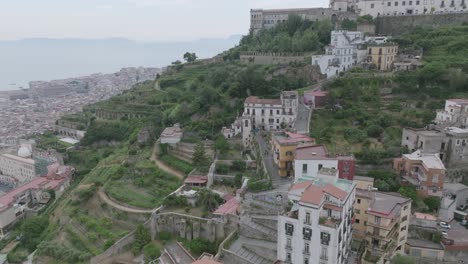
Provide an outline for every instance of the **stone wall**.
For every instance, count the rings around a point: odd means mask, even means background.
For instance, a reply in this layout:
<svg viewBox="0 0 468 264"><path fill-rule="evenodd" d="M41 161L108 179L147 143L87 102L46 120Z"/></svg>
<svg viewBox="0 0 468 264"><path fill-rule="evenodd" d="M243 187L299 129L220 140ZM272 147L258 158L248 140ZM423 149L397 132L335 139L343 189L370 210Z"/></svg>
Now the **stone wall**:
<svg viewBox="0 0 468 264"><path fill-rule="evenodd" d="M445 182L448 183L454 183L463 182L465 178L468 178L468 168L463 169L459 169L454 168L450 169L447 169L446 171Z"/></svg>
<svg viewBox="0 0 468 264"><path fill-rule="evenodd" d="M388 16L379 17L375 19L376 25L376 35L388 35L397 36L409 31L418 27L427 28L435 28L446 25L455 24L461 24L468 21L468 13L464 12L464 13L437 14L427 15L420 15Z"/></svg>
<svg viewBox="0 0 468 264"><path fill-rule="evenodd" d="M297 54L279 53L272 53L250 52L244 52L240 54L240 60L243 62L258 64L264 65L267 64L288 64L292 62L304 62L305 60L304 55Z"/></svg>

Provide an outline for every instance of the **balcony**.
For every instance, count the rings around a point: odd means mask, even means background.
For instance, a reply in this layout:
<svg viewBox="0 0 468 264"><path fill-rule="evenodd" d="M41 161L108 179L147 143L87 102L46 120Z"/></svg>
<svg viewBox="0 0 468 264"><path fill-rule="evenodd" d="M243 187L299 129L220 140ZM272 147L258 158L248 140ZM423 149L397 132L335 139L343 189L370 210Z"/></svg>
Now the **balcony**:
<svg viewBox="0 0 468 264"><path fill-rule="evenodd" d="M338 227L341 223L341 219L328 217L320 217L319 221L319 225L321 225L332 228L338 228Z"/></svg>
<svg viewBox="0 0 468 264"><path fill-rule="evenodd" d="M328 261L328 256L326 255L320 255L320 260L323 260Z"/></svg>
<svg viewBox="0 0 468 264"><path fill-rule="evenodd" d="M286 245L285 248L287 250L292 250L292 246L290 245Z"/></svg>

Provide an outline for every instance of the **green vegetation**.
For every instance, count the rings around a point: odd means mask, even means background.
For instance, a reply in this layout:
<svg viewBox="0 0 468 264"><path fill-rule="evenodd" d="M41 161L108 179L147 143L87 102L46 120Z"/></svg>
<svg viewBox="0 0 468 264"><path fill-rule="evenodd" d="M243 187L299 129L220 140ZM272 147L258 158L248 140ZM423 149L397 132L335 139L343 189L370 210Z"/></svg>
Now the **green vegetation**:
<svg viewBox="0 0 468 264"><path fill-rule="evenodd" d="M195 150L193 156L192 161L195 166L200 168L209 166L209 160L206 154L205 149L203 143L199 142L195 147Z"/></svg>
<svg viewBox="0 0 468 264"><path fill-rule="evenodd" d="M135 254L140 253L143 248L146 245L150 242L151 242L151 236L148 229L144 226L141 224L140 223L137 227L135 234L135 240L133 243L132 249Z"/></svg>
<svg viewBox="0 0 468 264"><path fill-rule="evenodd" d="M200 237L189 241L182 241L184 246L192 253L198 256L205 252L212 254L216 254L217 252L217 243L215 242L210 242L208 239Z"/></svg>
<svg viewBox="0 0 468 264"><path fill-rule="evenodd" d="M186 52L183 56L184 60L185 60L189 63L194 62L197 58L197 57L195 53Z"/></svg>
<svg viewBox="0 0 468 264"><path fill-rule="evenodd" d="M374 186L380 190L378 191L389 192L394 192L398 191L400 185L398 181L397 180L397 176L394 172L381 170L373 170L375 171L371 171L366 175L373 178L374 178Z"/></svg>
<svg viewBox="0 0 468 264"><path fill-rule="evenodd" d="M145 261L149 262L156 259L157 258L161 255L161 249L153 243L149 243L143 247L143 252L145 257Z"/></svg>
<svg viewBox="0 0 468 264"><path fill-rule="evenodd" d="M50 149L54 149L58 151L57 152L61 153L65 153L66 152L68 148L72 147L74 145L64 142L60 141L54 133L50 132L47 132L42 135L36 137L37 145L38 148L46 150Z"/></svg>
<svg viewBox="0 0 468 264"><path fill-rule="evenodd" d="M177 158L171 155L167 154L165 155L163 155L159 156L159 159L171 167L176 169L186 174L190 173L194 168L193 167L191 164L183 160Z"/></svg>
<svg viewBox="0 0 468 264"><path fill-rule="evenodd" d="M409 256L403 256L399 254L393 258L391 262L393 264L416 264L416 262L413 257Z"/></svg>
<svg viewBox="0 0 468 264"><path fill-rule="evenodd" d="M223 199L216 193L208 189L200 189L197 194L198 198L197 202L200 206L204 206L205 209L210 212L215 210L223 201Z"/></svg>

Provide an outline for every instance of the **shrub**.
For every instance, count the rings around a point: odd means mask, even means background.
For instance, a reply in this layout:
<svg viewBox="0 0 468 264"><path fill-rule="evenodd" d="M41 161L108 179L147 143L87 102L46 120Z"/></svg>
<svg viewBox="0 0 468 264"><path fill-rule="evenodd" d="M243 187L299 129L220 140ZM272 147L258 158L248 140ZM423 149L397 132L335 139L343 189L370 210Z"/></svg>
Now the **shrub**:
<svg viewBox="0 0 468 264"><path fill-rule="evenodd" d="M179 196L174 194L165 198L162 205L170 207L171 206L185 206L187 205L187 201L185 197L181 196Z"/></svg>
<svg viewBox="0 0 468 264"><path fill-rule="evenodd" d="M190 251L191 252L196 255L199 255L205 252L212 254L216 254L217 250L215 242L210 242L208 239L204 238L197 238L190 241L185 242L184 244Z"/></svg>
<svg viewBox="0 0 468 264"><path fill-rule="evenodd" d="M229 168L226 164L218 163L216 166L216 172L219 174L227 174L229 172Z"/></svg>
<svg viewBox="0 0 468 264"><path fill-rule="evenodd" d="M236 171L243 172L246 170L246 165L245 161L240 160L236 160L235 162L234 160L231 166L231 169Z"/></svg>
<svg viewBox="0 0 468 264"><path fill-rule="evenodd" d="M193 169L193 166L189 163L185 161L179 159L173 156L169 155L162 155L164 156L160 156L159 159L170 166L186 174L190 173Z"/></svg>
<svg viewBox="0 0 468 264"><path fill-rule="evenodd" d="M161 231L158 236L159 240L166 241L167 241L171 240L172 236L170 232L166 231Z"/></svg>
<svg viewBox="0 0 468 264"><path fill-rule="evenodd" d="M146 261L149 262L156 259L157 258L161 255L161 251L159 247L158 247L153 243L149 243L143 247L143 251L145 258Z"/></svg>

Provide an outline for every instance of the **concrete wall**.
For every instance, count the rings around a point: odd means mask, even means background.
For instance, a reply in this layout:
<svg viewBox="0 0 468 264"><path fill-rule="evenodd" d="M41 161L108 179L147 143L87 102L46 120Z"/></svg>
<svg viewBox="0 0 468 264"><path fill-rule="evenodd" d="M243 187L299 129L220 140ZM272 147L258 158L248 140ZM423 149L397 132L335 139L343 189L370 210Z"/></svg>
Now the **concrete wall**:
<svg viewBox="0 0 468 264"><path fill-rule="evenodd" d="M418 15L393 16L376 17L376 35L388 35L397 36L409 31L417 27L430 28L435 28L446 25L453 24L461 24L464 22L468 22L468 13L453 13L449 14Z"/></svg>
<svg viewBox="0 0 468 264"><path fill-rule="evenodd" d="M240 61L245 62L264 65L265 64L288 64L292 62L303 62L305 61L305 57L300 55L294 55L278 53L245 52L240 54Z"/></svg>

